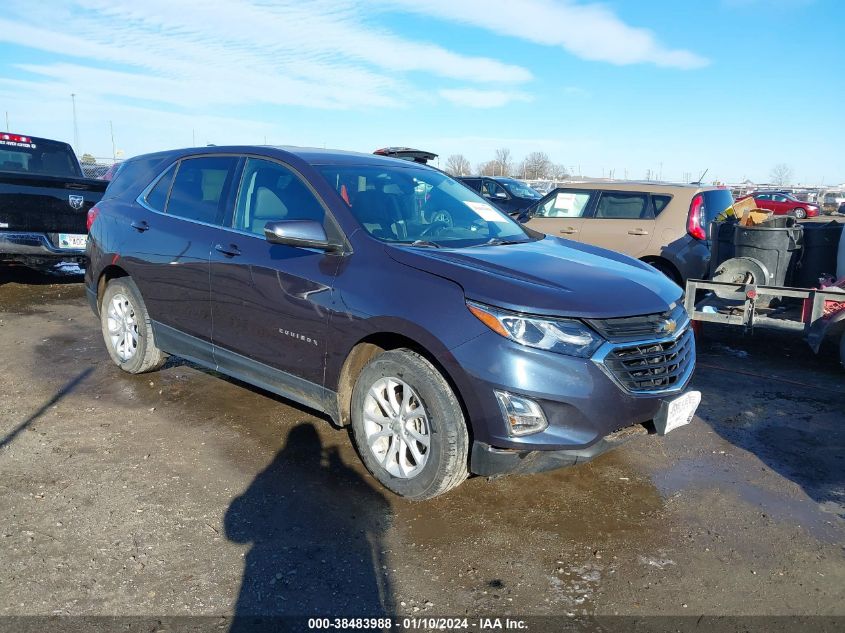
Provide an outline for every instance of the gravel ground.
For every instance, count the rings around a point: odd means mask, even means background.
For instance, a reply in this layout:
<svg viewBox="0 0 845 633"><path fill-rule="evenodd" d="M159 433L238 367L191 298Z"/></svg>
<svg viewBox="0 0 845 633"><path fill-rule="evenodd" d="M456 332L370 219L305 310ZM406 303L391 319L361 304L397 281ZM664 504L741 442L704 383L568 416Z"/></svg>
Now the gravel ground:
<svg viewBox="0 0 845 633"><path fill-rule="evenodd" d="M315 414L269 394L174 359L160 372L137 377L124 374L109 361L78 275L43 276L7 268L0 279L0 615L227 615L236 614L582 615L619 614L845 615L845 374L831 349L815 357L799 339L762 332L750 340L729 329L709 328L700 343L695 387L704 393L695 423L663 438L642 437L585 465L540 475L469 480L452 493L429 502L409 503L386 492L364 471L346 435Z"/></svg>

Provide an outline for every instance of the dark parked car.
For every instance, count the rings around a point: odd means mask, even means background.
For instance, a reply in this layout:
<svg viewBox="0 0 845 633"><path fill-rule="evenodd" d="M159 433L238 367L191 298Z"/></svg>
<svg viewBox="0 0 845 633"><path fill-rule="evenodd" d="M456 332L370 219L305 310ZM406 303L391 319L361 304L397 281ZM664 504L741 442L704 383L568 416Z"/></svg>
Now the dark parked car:
<svg viewBox="0 0 845 633"><path fill-rule="evenodd" d="M817 217L820 213L820 209L819 205L799 200L787 192L757 192L738 199L738 201L753 197L758 208L771 211L776 215L792 215L799 219L803 219L809 217Z"/></svg>
<svg viewBox="0 0 845 633"><path fill-rule="evenodd" d="M589 460L638 430L664 433L691 420L701 394L685 391L695 366L694 340L677 286L646 264L616 253L547 236L522 226L440 171L404 160L326 150L243 146L172 151L126 160L101 203L92 209L86 289L112 360L127 372L140 373L161 367L167 354L175 354L326 413L338 426L350 425L363 462L379 481L400 495L418 499L431 498L459 484L471 472L484 475L538 471Z"/></svg>
<svg viewBox="0 0 845 633"><path fill-rule="evenodd" d="M70 146L64 142L0 132L0 263L12 262L39 269L46 269L64 261L85 262L86 219L88 211L101 197L106 188L106 181L84 178L80 164Z"/></svg>
<svg viewBox="0 0 845 633"><path fill-rule="evenodd" d="M526 209L544 196L525 183L514 178L500 177L460 177L456 178L471 188L504 212L514 216Z"/></svg>

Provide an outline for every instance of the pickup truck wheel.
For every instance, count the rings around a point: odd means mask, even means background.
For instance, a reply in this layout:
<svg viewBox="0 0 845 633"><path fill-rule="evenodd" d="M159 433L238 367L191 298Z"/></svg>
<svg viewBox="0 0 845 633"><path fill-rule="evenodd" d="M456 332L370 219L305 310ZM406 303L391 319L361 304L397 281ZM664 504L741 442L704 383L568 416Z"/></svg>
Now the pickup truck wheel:
<svg viewBox="0 0 845 633"><path fill-rule="evenodd" d="M101 328L105 343L112 360L127 373L138 374L161 368L167 357L155 344L149 317L137 286L128 276L110 281L105 289L100 307Z"/></svg>
<svg viewBox="0 0 845 633"><path fill-rule="evenodd" d="M362 370L353 389L351 416L353 437L360 456L366 467L384 486L401 496L416 500L429 499L444 493L460 484L467 476L468 432L461 407L449 384L438 370L422 356L408 349L386 351L372 359Z"/></svg>

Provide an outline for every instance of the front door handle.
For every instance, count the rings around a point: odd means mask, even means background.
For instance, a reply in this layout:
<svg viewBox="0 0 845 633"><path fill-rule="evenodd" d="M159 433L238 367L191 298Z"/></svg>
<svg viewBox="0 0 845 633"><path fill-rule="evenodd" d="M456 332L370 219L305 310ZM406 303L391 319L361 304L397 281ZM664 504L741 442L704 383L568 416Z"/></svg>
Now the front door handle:
<svg viewBox="0 0 845 633"><path fill-rule="evenodd" d="M142 221L133 221L130 225L131 227L141 233L146 231L150 228L149 224L145 221L141 220Z"/></svg>
<svg viewBox="0 0 845 633"><path fill-rule="evenodd" d="M630 235L636 235L641 236L648 235L648 231L645 230L641 228L638 228L628 231L629 236Z"/></svg>
<svg viewBox="0 0 845 633"><path fill-rule="evenodd" d="M238 247L234 244L229 244L228 246L224 246L221 244L216 244L215 249L228 257L233 257L241 255L241 252Z"/></svg>
<svg viewBox="0 0 845 633"><path fill-rule="evenodd" d="M564 234L574 234L578 232L577 228L571 227L566 227L565 229L561 229L560 228L559 233Z"/></svg>

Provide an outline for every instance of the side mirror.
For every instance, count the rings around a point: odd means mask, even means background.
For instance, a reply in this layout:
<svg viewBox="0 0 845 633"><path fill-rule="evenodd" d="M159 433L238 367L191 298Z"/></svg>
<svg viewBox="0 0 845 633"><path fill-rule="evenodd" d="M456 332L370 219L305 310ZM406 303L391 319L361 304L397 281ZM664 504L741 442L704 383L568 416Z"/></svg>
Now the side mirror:
<svg viewBox="0 0 845 633"><path fill-rule="evenodd" d="M495 193L493 197L497 199L507 200L508 199L508 195L504 192L499 191Z"/></svg>
<svg viewBox="0 0 845 633"><path fill-rule="evenodd" d="M320 249L329 252L334 252L341 249L340 245L329 241L323 226L318 222L310 220L288 220L267 222L264 228L265 239L272 244L282 244L296 247Z"/></svg>

